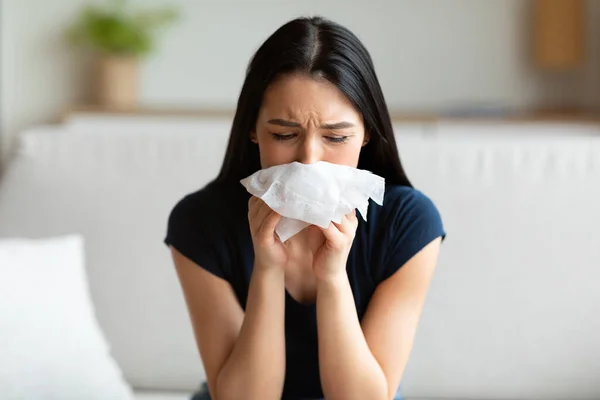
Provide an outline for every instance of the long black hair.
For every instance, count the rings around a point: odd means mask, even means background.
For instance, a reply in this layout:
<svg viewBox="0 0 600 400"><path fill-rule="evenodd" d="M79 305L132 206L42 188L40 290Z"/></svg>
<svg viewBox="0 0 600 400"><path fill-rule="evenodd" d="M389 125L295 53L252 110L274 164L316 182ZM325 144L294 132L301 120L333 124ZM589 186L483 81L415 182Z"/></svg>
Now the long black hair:
<svg viewBox="0 0 600 400"><path fill-rule="evenodd" d="M214 183L237 182L261 169L258 145L250 141L250 133L254 130L265 90L274 79L284 74L296 73L327 80L337 87L363 116L365 132L371 139L360 151L358 167L383 177L387 183L411 186L399 159L390 116L370 55L359 39L345 27L321 17L303 17L288 22L275 31L260 47L248 65L246 76L238 101L227 149L221 170Z"/></svg>

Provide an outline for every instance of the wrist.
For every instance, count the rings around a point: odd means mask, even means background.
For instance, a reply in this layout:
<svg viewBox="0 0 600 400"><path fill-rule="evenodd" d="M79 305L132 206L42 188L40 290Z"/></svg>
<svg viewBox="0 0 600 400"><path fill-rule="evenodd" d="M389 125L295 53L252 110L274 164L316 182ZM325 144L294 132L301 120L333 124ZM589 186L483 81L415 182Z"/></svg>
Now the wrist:
<svg viewBox="0 0 600 400"><path fill-rule="evenodd" d="M262 278L270 278L279 279L277 278L284 279L285 274L283 269L271 264L266 263L262 263L255 261L253 270L252 275L256 275Z"/></svg>
<svg viewBox="0 0 600 400"><path fill-rule="evenodd" d="M345 269L338 272L325 274L322 276L317 276L316 278L317 286L318 290L322 289L331 289L335 290L340 288L349 283L347 274Z"/></svg>
<svg viewBox="0 0 600 400"><path fill-rule="evenodd" d="M282 273L284 272L284 268L281 264L274 261L257 257L255 257L254 262L254 266L253 271L278 271Z"/></svg>
<svg viewBox="0 0 600 400"><path fill-rule="evenodd" d="M255 292L257 293L270 294L267 296L271 296L275 293L284 293L285 285L285 276L282 270L275 268L267 269L255 268L252 272L250 286L259 292Z"/></svg>

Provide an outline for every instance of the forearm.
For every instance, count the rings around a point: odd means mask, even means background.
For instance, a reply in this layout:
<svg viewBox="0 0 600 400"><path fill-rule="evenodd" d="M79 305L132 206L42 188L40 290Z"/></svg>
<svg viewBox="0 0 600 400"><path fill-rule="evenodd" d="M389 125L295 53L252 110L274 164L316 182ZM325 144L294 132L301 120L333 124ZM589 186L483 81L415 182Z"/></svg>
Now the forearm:
<svg viewBox="0 0 600 400"><path fill-rule="evenodd" d="M261 400L280 399L282 394L285 371L285 332L284 323L285 301L285 284L283 271L277 270L263 270L255 267L250 283L244 320L238 337L231 353L225 364L220 371L217 379L216 400L241 399L257 399Z"/></svg>
<svg viewBox="0 0 600 400"><path fill-rule="evenodd" d="M369 348L362 331L356 310L351 288L346 273L336 278L318 281L317 296L317 314L320 376L325 397L329 400L342 399L346 400L359 399L386 399L388 395L387 381L381 368Z"/></svg>

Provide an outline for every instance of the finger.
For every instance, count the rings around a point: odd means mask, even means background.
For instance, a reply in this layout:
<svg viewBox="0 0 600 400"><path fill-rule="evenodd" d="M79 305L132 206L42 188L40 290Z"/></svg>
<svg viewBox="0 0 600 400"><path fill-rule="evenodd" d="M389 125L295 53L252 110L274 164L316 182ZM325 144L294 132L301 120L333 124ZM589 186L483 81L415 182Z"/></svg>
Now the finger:
<svg viewBox="0 0 600 400"><path fill-rule="evenodd" d="M336 224L336 226L342 233L347 234L351 234L355 232L358 224L357 225L358 220L357 219L354 211L344 216L340 224Z"/></svg>
<svg viewBox="0 0 600 400"><path fill-rule="evenodd" d="M258 235L261 229L265 219L269 214L272 211L270 207L263 202L263 201L259 199L257 207L258 209L254 217L250 221L250 227L252 235Z"/></svg>
<svg viewBox="0 0 600 400"><path fill-rule="evenodd" d="M249 219L251 222L262 221L261 217L260 219L261 212L265 213L263 210L265 204L260 198L256 197L252 197L249 201Z"/></svg>
<svg viewBox="0 0 600 400"><path fill-rule="evenodd" d="M258 201L260 205L260 206L257 212L255 219L256 222L259 227L263 224L264 220L269 214L272 210L265 202L260 199Z"/></svg>
<svg viewBox="0 0 600 400"><path fill-rule="evenodd" d="M324 229L325 228L320 228L328 242L335 247L341 246L344 241L344 235L338 228L335 223L331 222L328 228Z"/></svg>
<svg viewBox="0 0 600 400"><path fill-rule="evenodd" d="M262 224L264 218L268 213L270 209L260 198L255 198L252 201L251 210L249 210L248 218L251 232L252 236L255 236L259 230Z"/></svg>
<svg viewBox="0 0 600 400"><path fill-rule="evenodd" d="M249 219L253 219L256 215L260 207L260 203L259 202L260 199L255 196L251 196L248 203L248 215Z"/></svg>
<svg viewBox="0 0 600 400"><path fill-rule="evenodd" d="M265 237L275 237L275 229L277 225L281 218L281 216L275 211L271 210L264 220L260 229L259 233Z"/></svg>
<svg viewBox="0 0 600 400"><path fill-rule="evenodd" d="M340 232L344 234L348 233L348 232L350 229L350 223L347 217L345 216L343 216L339 224L334 222L333 223Z"/></svg>

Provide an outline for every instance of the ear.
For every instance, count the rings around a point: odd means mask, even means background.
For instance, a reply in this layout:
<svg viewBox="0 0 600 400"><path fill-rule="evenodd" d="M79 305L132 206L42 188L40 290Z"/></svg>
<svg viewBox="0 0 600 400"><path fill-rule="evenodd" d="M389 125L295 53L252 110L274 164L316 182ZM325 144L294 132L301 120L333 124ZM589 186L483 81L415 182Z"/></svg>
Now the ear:
<svg viewBox="0 0 600 400"><path fill-rule="evenodd" d="M256 144L257 143L258 143L256 131L254 130L252 130L249 137L252 142Z"/></svg>
<svg viewBox="0 0 600 400"><path fill-rule="evenodd" d="M367 144L369 143L371 137L370 133L371 132L365 131L364 137L362 145L363 147Z"/></svg>

